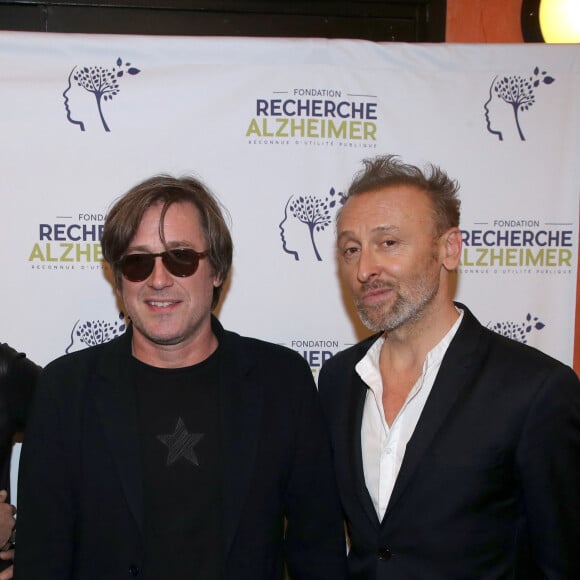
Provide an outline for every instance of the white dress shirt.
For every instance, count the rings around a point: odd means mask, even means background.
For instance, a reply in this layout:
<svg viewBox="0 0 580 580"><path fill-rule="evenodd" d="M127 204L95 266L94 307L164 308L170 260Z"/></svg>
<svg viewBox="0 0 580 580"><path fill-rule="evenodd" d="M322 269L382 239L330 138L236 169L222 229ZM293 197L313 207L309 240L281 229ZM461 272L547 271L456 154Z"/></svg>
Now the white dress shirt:
<svg viewBox="0 0 580 580"><path fill-rule="evenodd" d="M406 446L412 435L430 393L444 356L450 343L457 331L463 317L463 311L458 309L460 316L445 336L427 355L423 367L422 374L409 393L401 409L389 428L386 421L382 401L383 388L379 364L380 352L385 339L381 337L375 341L366 354L358 363L355 368L360 377L368 386L364 407L361 429L361 441L364 476L366 485L373 502L379 520L383 519L397 477L403 461Z"/></svg>

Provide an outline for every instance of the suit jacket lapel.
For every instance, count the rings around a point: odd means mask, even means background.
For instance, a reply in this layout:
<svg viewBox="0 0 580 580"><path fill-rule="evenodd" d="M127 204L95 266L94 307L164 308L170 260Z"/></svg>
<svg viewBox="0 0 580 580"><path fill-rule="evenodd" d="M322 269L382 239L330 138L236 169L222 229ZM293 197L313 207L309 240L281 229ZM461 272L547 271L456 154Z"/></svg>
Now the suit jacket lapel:
<svg viewBox="0 0 580 580"><path fill-rule="evenodd" d="M129 368L131 360L131 328L125 334L107 345L97 365L94 385L92 392L109 448L118 472L128 505L139 528L143 529L144 515L141 457L135 388Z"/></svg>
<svg viewBox="0 0 580 580"><path fill-rule="evenodd" d="M250 353L246 352L243 344L237 335L225 331L214 318L212 325L220 343L220 376L219 387L221 418L223 475L222 492L224 547L226 557L232 544L241 515L244 501L250 486L258 447L263 404L262 385L251 379L251 370L257 363Z"/></svg>
<svg viewBox="0 0 580 580"><path fill-rule="evenodd" d="M461 393L469 383L480 358L478 352L481 348L480 342L482 337L481 326L465 306L457 305L464 310L464 318L444 357L439 372L413 434L406 448L404 459L385 515L386 519L391 508L400 499L425 453L426 453Z"/></svg>
<svg viewBox="0 0 580 580"><path fill-rule="evenodd" d="M349 392L350 399L347 404L349 409L346 447L348 451L349 457L347 463L353 471L352 476L355 486L357 497L362 506L365 513L374 527L380 523L365 481L362 455L361 434L361 430L364 407L368 388L356 372L357 371L353 370Z"/></svg>

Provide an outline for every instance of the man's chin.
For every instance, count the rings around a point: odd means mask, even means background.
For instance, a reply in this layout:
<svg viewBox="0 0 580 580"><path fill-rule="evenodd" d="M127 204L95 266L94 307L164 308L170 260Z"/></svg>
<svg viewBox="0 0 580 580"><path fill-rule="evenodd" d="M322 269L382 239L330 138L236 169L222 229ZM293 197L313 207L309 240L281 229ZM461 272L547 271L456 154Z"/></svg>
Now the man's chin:
<svg viewBox="0 0 580 580"><path fill-rule="evenodd" d="M371 309L363 307L364 308L357 308L361 322L370 330L376 332L391 332L397 330L411 318L410 313L398 308L392 308L386 312L384 308Z"/></svg>
<svg viewBox="0 0 580 580"><path fill-rule="evenodd" d="M172 346L180 344L184 338L182 334L170 333L169 332L165 333L161 332L155 333L150 331L146 332L140 331L141 336L148 342L154 345L161 346Z"/></svg>
<svg viewBox="0 0 580 580"><path fill-rule="evenodd" d="M378 332L384 330L384 315L378 311L364 307L357 307L358 314L361 321L369 330Z"/></svg>
<svg viewBox="0 0 580 580"><path fill-rule="evenodd" d="M180 334L181 335L169 335L165 336L163 335L150 337L151 342L160 346L172 346L180 344L184 341L184 337Z"/></svg>

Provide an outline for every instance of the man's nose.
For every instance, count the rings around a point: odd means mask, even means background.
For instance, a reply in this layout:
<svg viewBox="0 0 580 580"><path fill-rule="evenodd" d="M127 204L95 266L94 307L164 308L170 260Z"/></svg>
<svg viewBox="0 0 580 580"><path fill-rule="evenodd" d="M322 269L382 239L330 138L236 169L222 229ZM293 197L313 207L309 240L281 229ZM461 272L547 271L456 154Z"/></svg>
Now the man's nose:
<svg viewBox="0 0 580 580"><path fill-rule="evenodd" d="M169 286L173 284L173 278L169 271L165 267L160 256L156 256L153 269L148 279L148 284L152 287L158 289L163 288Z"/></svg>
<svg viewBox="0 0 580 580"><path fill-rule="evenodd" d="M376 252L369 248L361 248L357 268L357 278L361 283L366 282L377 276L380 271L381 265Z"/></svg>

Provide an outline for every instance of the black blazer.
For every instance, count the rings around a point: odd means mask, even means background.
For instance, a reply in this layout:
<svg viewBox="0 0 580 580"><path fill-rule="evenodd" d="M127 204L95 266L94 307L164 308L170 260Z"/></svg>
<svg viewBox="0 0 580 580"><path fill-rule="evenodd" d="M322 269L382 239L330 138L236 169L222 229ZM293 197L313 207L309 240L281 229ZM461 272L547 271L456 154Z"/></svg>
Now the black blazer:
<svg viewBox="0 0 580 580"><path fill-rule="evenodd" d="M365 485L362 463L360 431L366 387L353 369L378 335L358 344L330 359L320 372L319 387L324 410L330 427L339 487L351 543L349 566L352 579L427 580L580 579L580 385L574 371L539 351L503 337L483 327L463 305L464 318L444 358L432 390L411 439L383 521L379 521Z"/></svg>
<svg viewBox="0 0 580 580"><path fill-rule="evenodd" d="M19 479L18 545L14 576L20 580L112 580L140 576L146 563L143 542L143 484L135 393L130 374L131 329L112 342L68 355L48 365L42 375L22 451ZM328 440L311 371L302 357L288 349L225 331L215 319L211 322L223 350L219 383L225 476L222 486L223 559L225 580L281 580L285 561L293 579L332 580L346 578L345 538Z"/></svg>
<svg viewBox="0 0 580 580"><path fill-rule="evenodd" d="M32 399L36 382L41 369L34 363L26 358L25 354L18 352L3 342L0 346L0 489L9 489L10 473L10 462L13 438L18 432L24 432L29 406Z"/></svg>

